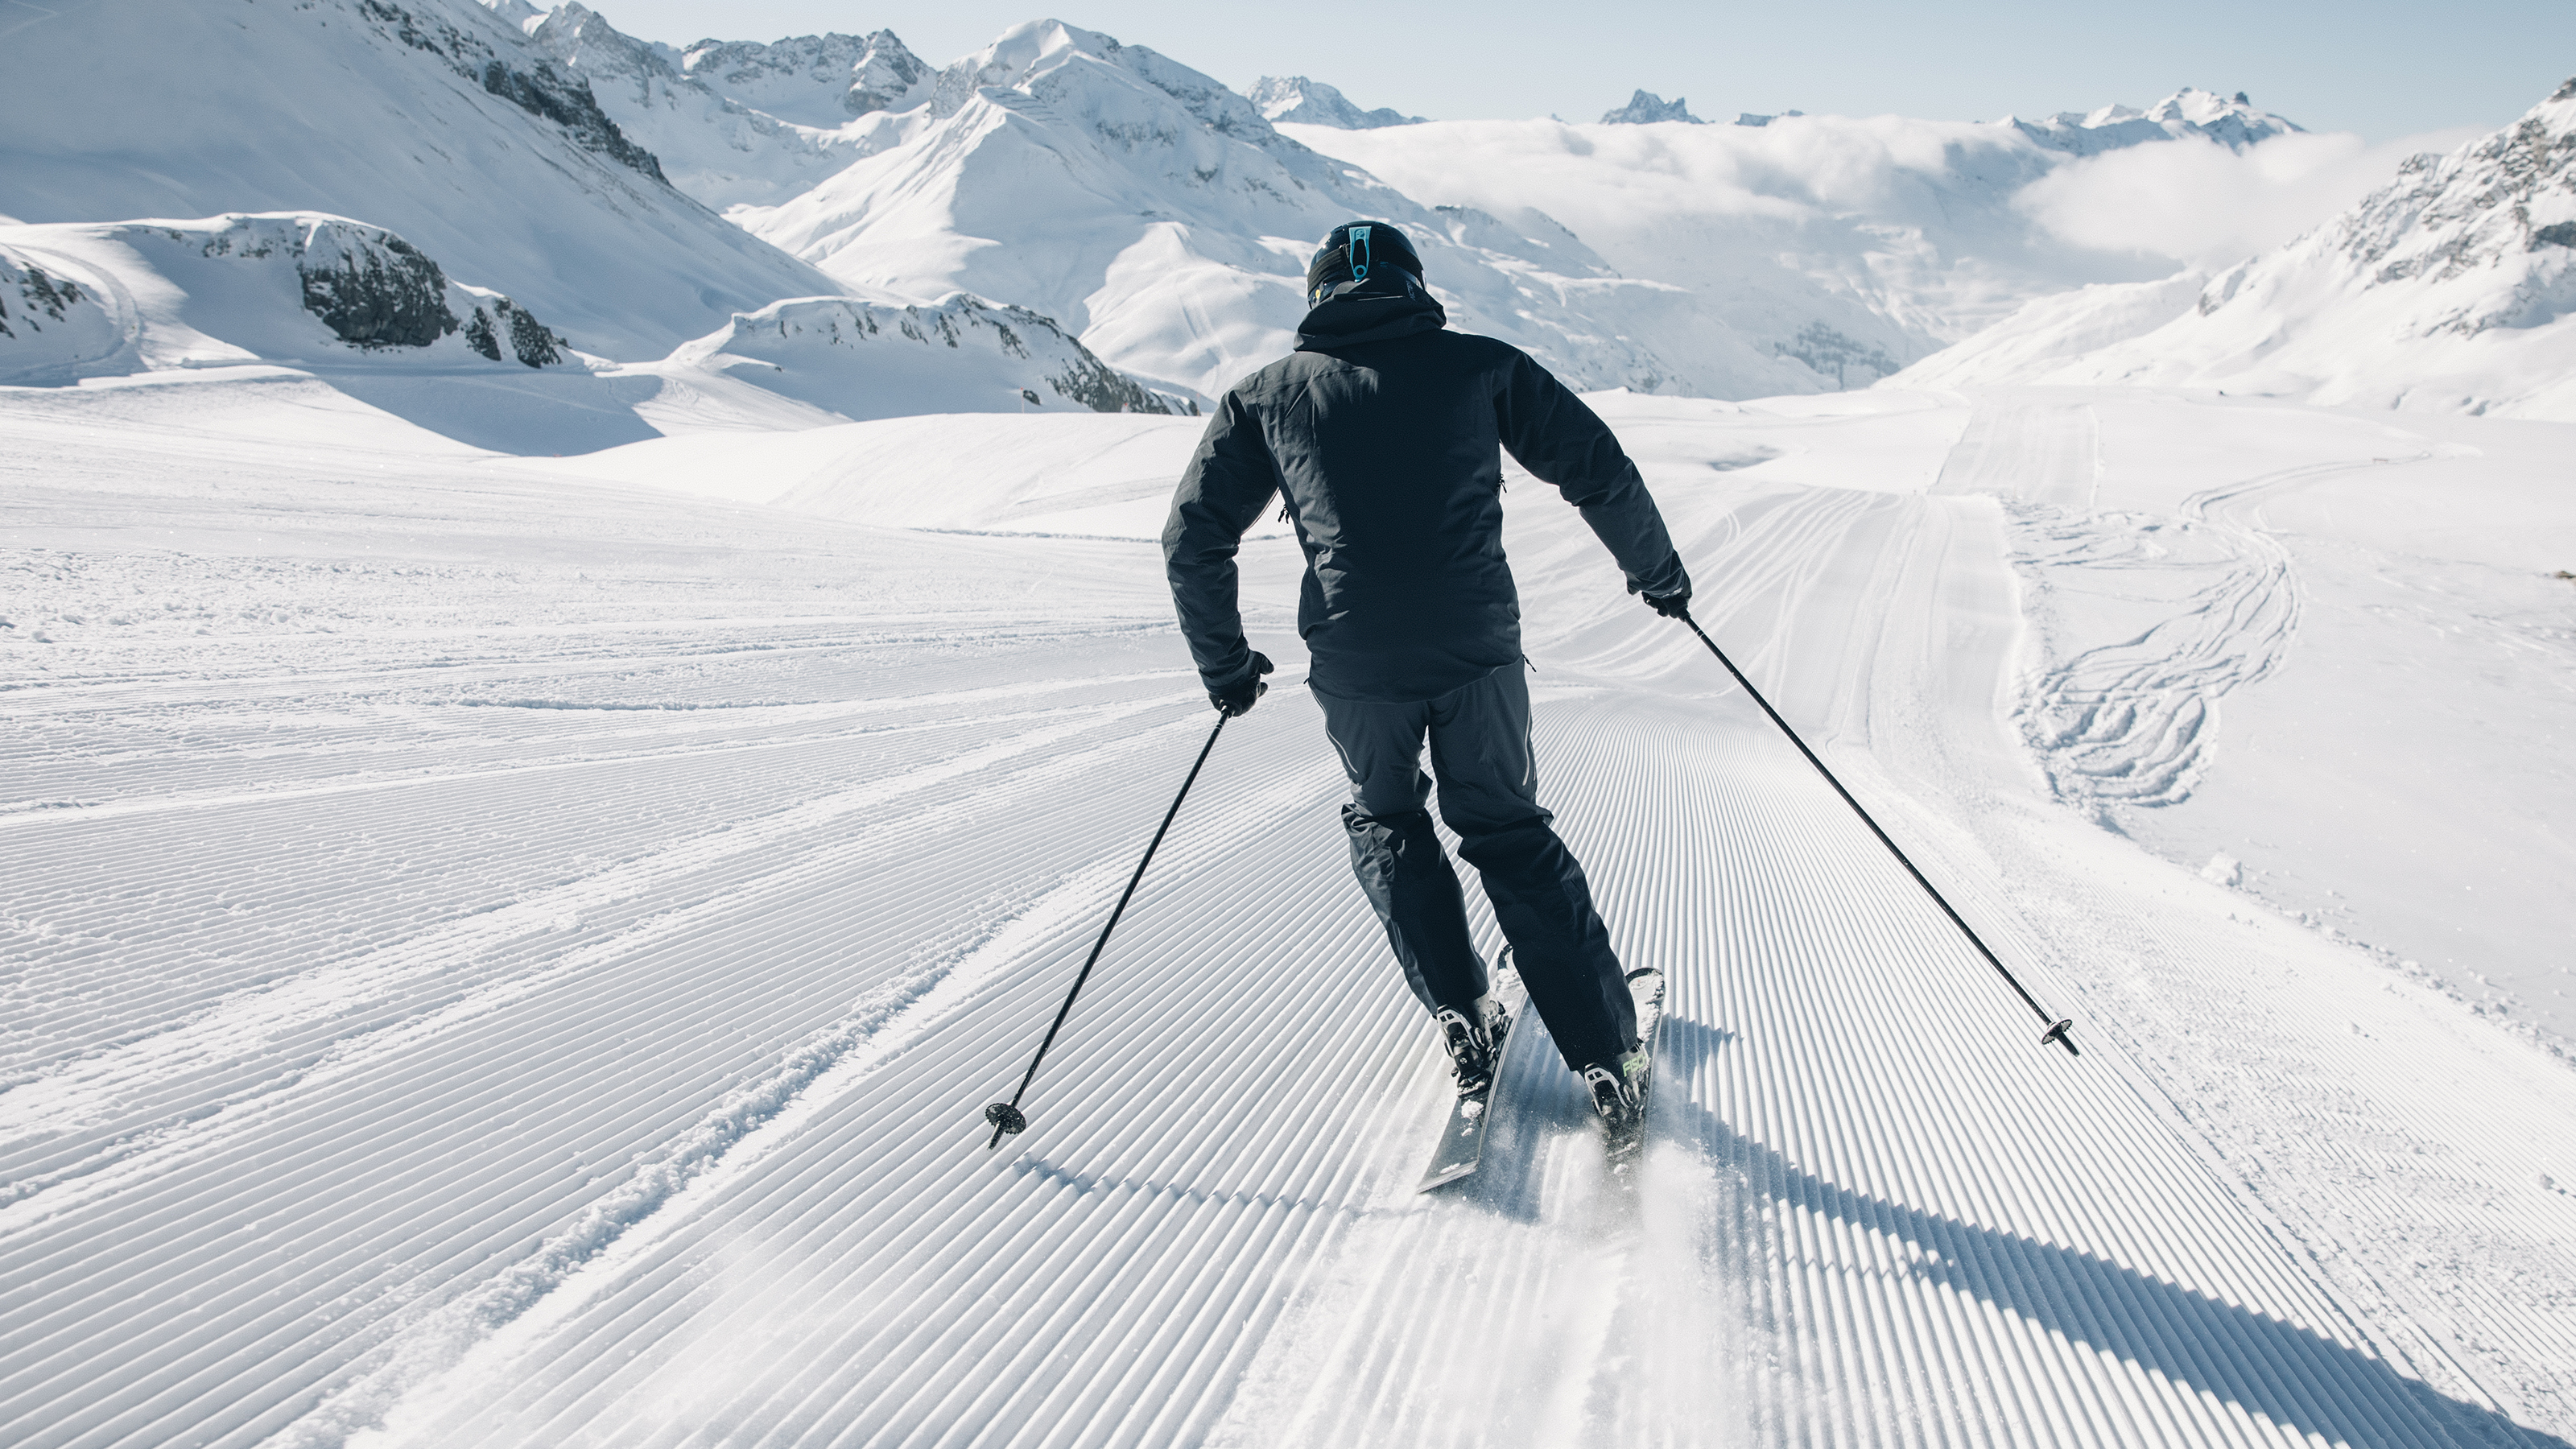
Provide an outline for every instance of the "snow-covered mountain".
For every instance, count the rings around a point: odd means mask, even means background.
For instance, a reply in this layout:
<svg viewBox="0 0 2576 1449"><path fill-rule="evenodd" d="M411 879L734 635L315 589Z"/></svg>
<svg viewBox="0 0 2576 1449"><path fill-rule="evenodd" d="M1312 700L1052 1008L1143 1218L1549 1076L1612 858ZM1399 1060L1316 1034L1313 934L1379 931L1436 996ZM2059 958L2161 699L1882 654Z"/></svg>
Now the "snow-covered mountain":
<svg viewBox="0 0 2576 1449"><path fill-rule="evenodd" d="M2245 101L2187 88L2151 106L1980 124L1755 114L1715 127L1644 91L1600 125L1432 122L1356 107L1329 84L1265 77L1246 98L1147 49L1056 22L1034 22L935 72L886 32L672 48L626 38L595 12L568 3L524 25L563 64L590 79L603 111L658 153L676 185L836 277L839 287L926 304L959 290L1054 317L1112 364L1204 397L1286 347L1310 238L1352 216L1378 216L1429 234L1431 280L1463 325L1520 343L1581 384L1740 397L1863 385L1995 323L2032 298L2097 283L2160 279L2178 263L2135 250L2104 252L2057 237L2015 197L2064 164L2153 143L2249 147L2297 128Z"/></svg>
<svg viewBox="0 0 2576 1449"><path fill-rule="evenodd" d="M1626 105L1607 112L1601 117L1601 124L1632 124L1639 125L1675 122L1697 125L1706 123L1688 111L1685 98L1678 97L1668 103L1652 92L1638 88Z"/></svg>
<svg viewBox="0 0 2576 1449"><path fill-rule="evenodd" d="M145 0L103 0L24 25L0 99L15 216L38 223L308 210L355 218L512 297L584 352L644 368L782 302L851 293L878 307L946 307L958 293L1049 319L1100 364L1201 399L1288 348L1312 240L1338 221L1374 215L1414 231L1455 324L1523 345L1577 385L1739 397L1860 386L1995 323L2029 300L2098 283L2163 280L2173 262L2067 243L2015 201L2035 179L2139 145L2250 148L2296 128L2245 101L2187 89L2153 106L1984 125L1786 115L1730 126L1617 123L1695 117L1646 93L1610 124L1386 122L1311 79L1265 80L1259 104L1151 50L1056 22L1031 22L945 68L930 68L888 31L674 47L635 40L579 3L540 12L519 0L245 0L238 18L188 6L124 53L109 42ZM179 109L211 103L245 123L219 128L184 124ZM261 77L300 76L291 104ZM171 98L103 107L103 94Z"/></svg>
<svg viewBox="0 0 2576 1449"><path fill-rule="evenodd" d="M680 68L691 78L736 102L799 124L823 127L874 111L906 109L932 69L904 46L891 30L880 30L864 36L835 33L790 38L773 43L702 40L679 55ZM559 6L557 15L577 7Z"/></svg>
<svg viewBox="0 0 2576 1449"><path fill-rule="evenodd" d="M2128 383L2263 392L2322 402L2576 418L2576 193L2576 81L2571 81L2513 124L2448 155L2412 157L2390 184L2307 235L2194 286L2171 282L2040 299L1993 329L1899 374L1897 384L1942 387L2004 383Z"/></svg>
<svg viewBox="0 0 2576 1449"><path fill-rule="evenodd" d="M668 184L656 159L600 109L589 86L495 13L469 0L242 0L217 6L100 0L17 19L0 59L0 172L9 182L0 210L25 223L88 222L282 211L326 211L393 232L455 272L513 296L586 352L651 359L776 299L839 292L823 274L732 226Z"/></svg>
<svg viewBox="0 0 2576 1449"><path fill-rule="evenodd" d="M1245 94L1269 121L1330 126L1342 129L1367 129L1422 123L1426 118L1409 116L1388 107L1364 110L1348 100L1337 88L1301 76L1281 78L1264 76Z"/></svg>
<svg viewBox="0 0 2576 1449"><path fill-rule="evenodd" d="M2093 155L2138 144L2169 139L2204 139L2238 151L2276 136L2301 132L2302 128L2284 117L2257 109L2242 90L2230 98L2188 86L2144 111L2114 104L2089 113L2063 112L2033 122L2009 116L2001 124L2012 126L2044 147L2077 155Z"/></svg>
<svg viewBox="0 0 2576 1449"><path fill-rule="evenodd" d="M223 216L197 221L0 227L0 384L64 383L83 377L250 362L363 361L454 369L504 363L538 369L571 361L566 344L530 312L500 293L458 282L401 237L365 224L310 212Z"/></svg>
<svg viewBox="0 0 2576 1449"><path fill-rule="evenodd" d="M799 194L901 135L889 114L919 104L922 84L932 71L890 31L797 37L770 43L702 41L684 50L624 35L594 10L568 2L525 26L534 43L588 80L601 107L625 133L654 151L674 185L711 207L778 203Z"/></svg>
<svg viewBox="0 0 2576 1449"><path fill-rule="evenodd" d="M1114 366L1207 395L1289 350L1313 240L1352 216L1385 218L1416 235L1431 283L1460 327L1518 343L1579 386L1661 390L1800 390L1801 374L1721 327L1684 332L1665 327L1672 288L1619 276L1562 226L1526 211L1510 226L1466 208L1435 210L1280 133L1247 98L1146 48L1053 21L1025 24L939 73L915 133L781 207L735 213L751 231L813 262L849 287L927 299L958 290L1016 303L1058 320Z"/></svg>
<svg viewBox="0 0 2576 1449"><path fill-rule="evenodd" d="M2142 111L2116 106L2042 122L1940 122L1887 116L1745 115L1735 125L1653 124L1698 119L1648 93L1595 126L1547 120L1446 122L1365 132L1290 125L1284 131L1427 202L1473 207L1520 227L1541 213L1569 227L1618 273L1677 286L1655 335L1722 329L1772 355L1798 376L1797 390L1863 385L1997 323L2027 302L2098 283L2161 281L2182 263L2138 249L2103 250L2063 238L2021 200L2034 183L2112 152L2152 146L2249 147L2294 129L2288 122L2204 91L2183 90ZM1684 373L1702 391L1745 397L1702 375Z"/></svg>
<svg viewBox="0 0 2576 1449"><path fill-rule="evenodd" d="M958 293L928 306L834 296L784 300L741 315L661 359L626 364L579 353L512 298L450 278L435 259L384 229L316 213L275 213L189 221L0 226L0 386L58 386L87 378L190 373L247 364L296 369L358 399L473 445L513 453L577 452L671 433L787 431L897 416L973 413L1192 413L1192 399L1151 390L1107 365L1045 317Z"/></svg>
<svg viewBox="0 0 2576 1449"><path fill-rule="evenodd" d="M675 375L691 370L728 376L855 421L924 414L1048 411L1172 414L1197 411L1190 399L1147 389L1107 365L1046 318L1016 307L994 307L962 293L934 306L899 305L846 298L787 300L736 318L723 330L678 348L665 367Z"/></svg>

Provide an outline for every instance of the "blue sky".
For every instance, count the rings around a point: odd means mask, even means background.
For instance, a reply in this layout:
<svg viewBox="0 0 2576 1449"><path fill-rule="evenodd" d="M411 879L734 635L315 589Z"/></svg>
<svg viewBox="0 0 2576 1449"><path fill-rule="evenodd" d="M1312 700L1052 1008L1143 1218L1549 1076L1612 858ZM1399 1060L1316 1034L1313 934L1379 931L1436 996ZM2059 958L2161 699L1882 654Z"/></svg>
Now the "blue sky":
<svg viewBox="0 0 2576 1449"><path fill-rule="evenodd" d="M2374 142L2445 127L2502 125L2576 73L2576 0L2455 0L2455 4L2246 0L2233 6L1986 3L1965 6L1866 0L1834 4L1537 3L1533 0L1292 1L1262 6L1166 0L1088 0L1053 15L1160 51L1241 89L1263 74L1302 74L1339 86L1357 102L1446 119L1546 115L1592 120L1640 87L1687 100L1704 119L1781 109L1977 120L2121 102L2141 106L2185 84L2235 91L2312 129L2354 131ZM812 31L893 29L924 58L941 63L981 46L1010 24L1047 13L1028 0L861 0L594 0L593 7L627 33L680 44L707 36L765 40Z"/></svg>

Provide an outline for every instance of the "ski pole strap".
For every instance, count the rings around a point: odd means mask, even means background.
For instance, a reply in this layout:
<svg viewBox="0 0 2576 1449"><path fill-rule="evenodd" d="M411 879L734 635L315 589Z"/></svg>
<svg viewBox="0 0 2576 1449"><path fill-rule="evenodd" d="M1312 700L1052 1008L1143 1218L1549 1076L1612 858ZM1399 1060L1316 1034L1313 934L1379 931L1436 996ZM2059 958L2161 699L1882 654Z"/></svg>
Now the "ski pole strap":
<svg viewBox="0 0 2576 1449"><path fill-rule="evenodd" d="M2071 1038L2072 1018L2054 1018L2034 997L1806 743L1686 610L1679 615L1734 679L1864 823L2010 987L2047 1026L2040 1044L2056 1043L2070 1054L2081 1055Z"/></svg>
<svg viewBox="0 0 2576 1449"><path fill-rule="evenodd" d="M1009 1103L995 1103L987 1106L985 1116L994 1129L987 1151L996 1147L1003 1136L1025 1130L1026 1120L1018 1107L1034 1076L1061 1029L1125 909L1230 716L1219 711L1219 717L1110 916Z"/></svg>

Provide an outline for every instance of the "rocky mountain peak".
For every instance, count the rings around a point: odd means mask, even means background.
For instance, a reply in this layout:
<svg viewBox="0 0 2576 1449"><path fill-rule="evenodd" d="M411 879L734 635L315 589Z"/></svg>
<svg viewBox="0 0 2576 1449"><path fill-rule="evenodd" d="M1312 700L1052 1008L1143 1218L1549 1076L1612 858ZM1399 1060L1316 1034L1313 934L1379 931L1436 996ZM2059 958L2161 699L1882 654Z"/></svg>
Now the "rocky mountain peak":
<svg viewBox="0 0 2576 1449"><path fill-rule="evenodd" d="M764 103L828 93L842 117L899 109L919 102L913 91L930 73L930 67L913 54L890 29L863 35L831 33L786 38L770 43L703 40L680 52L681 70L730 96L766 110Z"/></svg>
<svg viewBox="0 0 2576 1449"><path fill-rule="evenodd" d="M1193 121L1226 138L1303 153L1305 149L1279 135L1252 102L1208 76L1149 49L1048 18L1014 26L986 48L952 63L929 84L929 112L940 119L955 115L982 91L1007 90L1048 101L1086 119L1093 128L1130 144L1148 134L1165 134L1152 112L1165 101L1178 102Z"/></svg>
<svg viewBox="0 0 2576 1449"><path fill-rule="evenodd" d="M907 49L891 29L882 29L867 36L867 46L853 66L850 85L845 97L845 107L853 116L877 110L901 110L932 71L928 65Z"/></svg>
<svg viewBox="0 0 2576 1449"><path fill-rule="evenodd" d="M1671 121L1693 124L1706 124L1688 112L1685 99L1679 97L1668 103L1652 92L1639 88L1625 106L1605 113L1600 120L1605 124L1648 124Z"/></svg>
<svg viewBox="0 0 2576 1449"><path fill-rule="evenodd" d="M2531 328L2576 311L2576 79L2513 124L2448 155L2411 157L2393 182L2292 248L2339 256L2359 274L2353 280L2364 290L2410 283L2431 289L2419 330L2474 335L2494 328ZM2202 299L2204 313L2233 300L2232 277L2221 277Z"/></svg>
<svg viewBox="0 0 2576 1449"><path fill-rule="evenodd" d="M564 3L545 13L526 29L530 38L555 57L590 74L633 75L640 74L677 75L669 57L669 48L638 40L615 29L604 17L578 3ZM521 0L520 8L533 9Z"/></svg>
<svg viewBox="0 0 2576 1449"><path fill-rule="evenodd" d="M564 129L578 144L658 182L667 181L653 154L628 139L598 105L587 81L577 71L566 73L544 58L522 67L520 49L518 36L508 36L509 45L496 49L494 37L459 28L425 6L418 14L391 0L359 0L355 11L376 33L413 51L437 58L460 76L479 83L486 92Z"/></svg>

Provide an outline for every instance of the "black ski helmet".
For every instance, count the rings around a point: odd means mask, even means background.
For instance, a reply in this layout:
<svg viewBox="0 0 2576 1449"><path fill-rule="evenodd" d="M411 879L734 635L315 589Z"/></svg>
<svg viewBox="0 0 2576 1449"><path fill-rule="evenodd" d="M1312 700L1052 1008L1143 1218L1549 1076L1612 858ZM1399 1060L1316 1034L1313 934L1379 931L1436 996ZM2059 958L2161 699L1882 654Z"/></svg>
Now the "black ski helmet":
<svg viewBox="0 0 2576 1449"><path fill-rule="evenodd" d="M1308 306L1319 305L1328 289L1345 281L1363 281L1385 268L1407 273L1419 285L1422 281L1423 266L1409 239L1395 226L1382 222L1354 221L1339 225L1330 232L1310 264L1307 282Z"/></svg>

